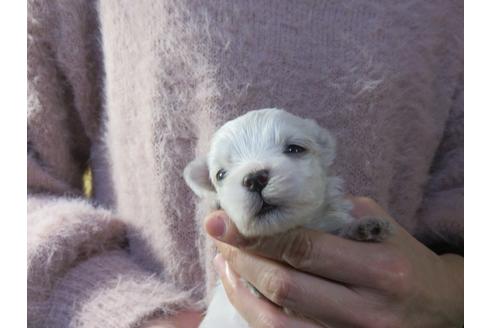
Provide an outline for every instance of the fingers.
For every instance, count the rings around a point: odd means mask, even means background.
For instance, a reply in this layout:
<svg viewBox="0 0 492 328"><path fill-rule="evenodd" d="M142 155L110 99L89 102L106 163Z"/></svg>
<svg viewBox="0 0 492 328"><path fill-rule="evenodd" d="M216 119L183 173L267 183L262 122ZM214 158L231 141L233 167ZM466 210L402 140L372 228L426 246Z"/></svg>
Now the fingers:
<svg viewBox="0 0 492 328"><path fill-rule="evenodd" d="M387 248L378 243L374 244L356 242L325 233L303 229L299 229L271 238L245 239L238 231L234 224L222 210L213 213L206 219L205 228L211 236L221 241L267 258L286 263L299 270L333 280L356 285L374 287L374 282L385 279L381 275L381 268L385 267ZM375 203L365 198L353 198L355 215L368 216L388 217L390 216Z"/></svg>
<svg viewBox="0 0 492 328"><path fill-rule="evenodd" d="M308 328L313 328L320 327L304 319L289 316L280 308L271 303L267 300L263 298L259 298L251 293L251 291L242 283L237 275L224 260L224 258L219 254L214 261L215 266L219 274L229 300L251 327L283 327L287 328L291 327Z"/></svg>
<svg viewBox="0 0 492 328"><path fill-rule="evenodd" d="M387 219L391 219L390 215L378 204L373 200L367 197L361 197L347 196L346 198L350 200L352 204L352 209L351 214L356 218L373 217L377 217Z"/></svg>
<svg viewBox="0 0 492 328"><path fill-rule="evenodd" d="M363 308L364 300L360 295L344 285L336 283L292 269L279 263L244 252L239 251L238 249L222 243L218 243L221 253L233 272L241 272L241 276L255 286L260 293L277 305L288 308L312 318L316 318L324 322L337 323L343 322L343 326L356 323L357 315L353 312L358 308Z"/></svg>

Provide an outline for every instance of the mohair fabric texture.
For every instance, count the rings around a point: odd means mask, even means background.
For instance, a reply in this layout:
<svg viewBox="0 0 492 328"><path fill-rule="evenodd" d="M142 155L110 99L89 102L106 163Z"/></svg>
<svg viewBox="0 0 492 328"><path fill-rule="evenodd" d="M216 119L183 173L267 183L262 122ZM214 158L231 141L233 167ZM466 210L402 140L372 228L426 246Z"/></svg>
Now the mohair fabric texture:
<svg viewBox="0 0 492 328"><path fill-rule="evenodd" d="M415 236L428 245L444 245L444 249L463 249L463 6L461 1L247 1L203 1L29 0L28 5L28 317L29 327L137 327L146 317L171 315L184 309L203 309L216 278L210 263L215 251L203 232L202 221L207 209L194 197L182 178L183 167L198 154L205 154L213 131L225 122L252 109L277 107L314 120L337 136L337 158L333 169L345 180L348 193L373 197ZM94 198L85 200L82 193L82 173L89 165L93 172Z"/></svg>

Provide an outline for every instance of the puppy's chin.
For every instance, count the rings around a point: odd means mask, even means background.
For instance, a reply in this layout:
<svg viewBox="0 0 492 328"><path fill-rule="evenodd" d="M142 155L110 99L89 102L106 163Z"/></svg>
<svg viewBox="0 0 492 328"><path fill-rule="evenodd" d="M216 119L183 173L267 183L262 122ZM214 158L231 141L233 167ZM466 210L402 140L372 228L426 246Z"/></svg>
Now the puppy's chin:
<svg viewBox="0 0 492 328"><path fill-rule="evenodd" d="M266 203L259 197L250 197L255 198L244 202L242 207L230 207L224 204L224 209L228 213L242 235L250 237L268 236L284 232L296 227L304 225L313 215L312 210L307 210L308 207L304 208L298 208L283 204Z"/></svg>

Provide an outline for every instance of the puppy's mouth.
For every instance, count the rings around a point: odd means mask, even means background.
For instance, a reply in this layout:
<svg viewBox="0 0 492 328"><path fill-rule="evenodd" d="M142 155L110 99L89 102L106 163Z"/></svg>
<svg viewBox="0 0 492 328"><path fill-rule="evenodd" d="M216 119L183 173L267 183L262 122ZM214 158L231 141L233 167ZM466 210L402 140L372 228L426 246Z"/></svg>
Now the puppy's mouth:
<svg viewBox="0 0 492 328"><path fill-rule="evenodd" d="M260 209L257 213L256 215L257 217L261 217L266 215L278 209L278 206L276 205L270 204L263 200L262 203L262 205Z"/></svg>

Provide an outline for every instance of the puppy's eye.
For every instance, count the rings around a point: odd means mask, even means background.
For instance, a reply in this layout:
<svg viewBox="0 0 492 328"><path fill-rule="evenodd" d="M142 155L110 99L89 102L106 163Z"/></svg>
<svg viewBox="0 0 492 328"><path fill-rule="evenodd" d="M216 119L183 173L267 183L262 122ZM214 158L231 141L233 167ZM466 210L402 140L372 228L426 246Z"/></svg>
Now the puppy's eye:
<svg viewBox="0 0 492 328"><path fill-rule="evenodd" d="M220 169L216 174L216 177L217 181L222 181L220 180L224 179L225 175L226 175L226 171L224 169Z"/></svg>
<svg viewBox="0 0 492 328"><path fill-rule="evenodd" d="M284 151L285 154L299 154L305 152L306 150L305 148L298 145L292 144L286 147Z"/></svg>

